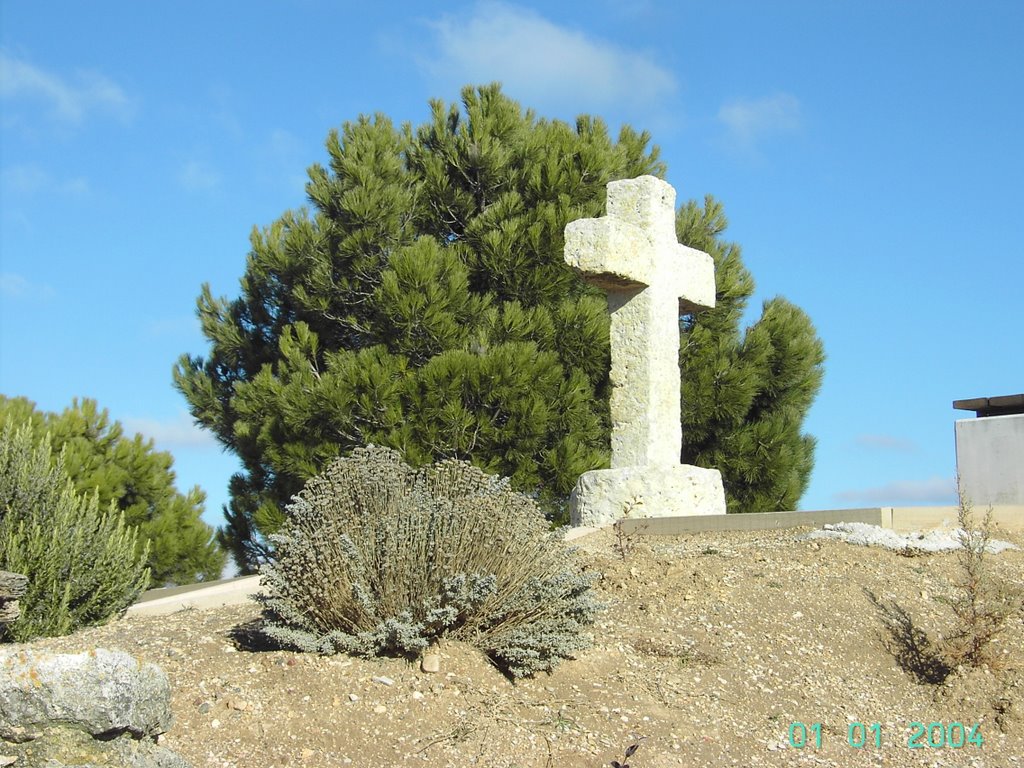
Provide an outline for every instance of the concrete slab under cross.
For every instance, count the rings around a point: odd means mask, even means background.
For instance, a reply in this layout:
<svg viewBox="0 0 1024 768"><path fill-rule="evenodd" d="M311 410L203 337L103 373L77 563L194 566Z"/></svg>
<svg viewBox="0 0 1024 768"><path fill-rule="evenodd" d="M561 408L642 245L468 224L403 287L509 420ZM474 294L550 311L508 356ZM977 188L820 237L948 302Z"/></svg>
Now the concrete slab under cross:
<svg viewBox="0 0 1024 768"><path fill-rule="evenodd" d="M720 473L680 464L682 438L680 405L679 314L715 305L714 264L709 255L678 243L675 232L675 190L667 183L652 176L611 182L608 186L607 217L579 220L566 226L564 259L586 279L606 292L611 320L611 470L590 472L581 477L570 504L574 525L596 525L623 515L616 509L641 496L646 516L725 513ZM624 488L631 489L631 496L621 499ZM657 499L656 507L644 499Z"/></svg>

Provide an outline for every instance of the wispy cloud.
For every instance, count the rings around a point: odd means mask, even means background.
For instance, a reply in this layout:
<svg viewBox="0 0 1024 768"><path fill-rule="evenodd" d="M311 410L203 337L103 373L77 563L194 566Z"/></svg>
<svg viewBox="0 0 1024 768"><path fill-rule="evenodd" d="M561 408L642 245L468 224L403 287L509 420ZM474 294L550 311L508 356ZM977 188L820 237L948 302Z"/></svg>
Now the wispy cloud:
<svg viewBox="0 0 1024 768"><path fill-rule="evenodd" d="M57 193L74 197L86 197L92 192L88 179L82 176L60 179L37 165L28 164L7 167L0 170L0 185L6 198L11 199L39 194Z"/></svg>
<svg viewBox="0 0 1024 768"><path fill-rule="evenodd" d="M676 81L671 72L657 64L650 56L595 38L575 29L557 25L532 10L496 2L480 2L467 18L447 16L430 24L438 50L421 64L433 75L455 80L457 84L502 81L508 94L531 105L570 105L574 111L589 110L619 104L654 108L676 89Z"/></svg>
<svg viewBox="0 0 1024 768"><path fill-rule="evenodd" d="M802 128L801 104L796 97L788 93L781 92L757 99L737 100L723 104L718 113L718 120L724 126L729 142L736 148L746 151L752 151L761 140L770 137L795 134Z"/></svg>
<svg viewBox="0 0 1024 768"><path fill-rule="evenodd" d="M854 440L854 445L860 448L872 451L911 453L918 451L918 446L914 441L901 437L883 434L865 434L857 436Z"/></svg>
<svg viewBox="0 0 1024 768"><path fill-rule="evenodd" d="M33 282L20 275L13 273L0 273L0 295L9 299L24 299L43 300L51 298L57 294L51 285Z"/></svg>
<svg viewBox="0 0 1024 768"><path fill-rule="evenodd" d="M280 159L291 161L295 157L300 154L304 148L300 140L291 132L285 129L278 128L272 131L267 142L268 150Z"/></svg>
<svg viewBox="0 0 1024 768"><path fill-rule="evenodd" d="M221 177L216 171L200 161L190 160L181 167L177 177L180 184L187 189L194 191L208 190L218 187L221 181Z"/></svg>
<svg viewBox="0 0 1024 768"><path fill-rule="evenodd" d="M909 504L955 504L957 499L957 487L954 478L936 476L926 480L912 480L892 482L885 485L862 489L852 489L835 494L835 499L840 502L861 503L882 506Z"/></svg>
<svg viewBox="0 0 1024 768"><path fill-rule="evenodd" d="M46 188L50 183L49 174L39 167L34 165L20 165L3 168L0 172L0 186L4 189L5 196L25 196L34 194Z"/></svg>
<svg viewBox="0 0 1024 768"><path fill-rule="evenodd" d="M175 419L167 421L144 418L127 418L121 420L124 427L125 434L130 436L139 433L145 438L152 438L160 449L187 448L216 448L220 445L210 432L201 429L195 425L191 416L185 412L181 412Z"/></svg>
<svg viewBox="0 0 1024 768"><path fill-rule="evenodd" d="M176 336L198 332L199 324L197 317L193 314L184 314L174 317L168 317L149 322L146 326L146 331L153 336Z"/></svg>
<svg viewBox="0 0 1024 768"><path fill-rule="evenodd" d="M299 199L303 199L305 195L305 186L308 180L307 175L300 170L304 167L304 158L308 156L307 148L296 135L285 129L274 129L265 143L264 155L268 160L272 160L275 167L279 169L280 177L289 193L294 193Z"/></svg>
<svg viewBox="0 0 1024 768"><path fill-rule="evenodd" d="M79 123L91 112L107 112L122 118L130 116L132 109L131 102L122 88L104 75L93 71L78 71L70 80L38 67L24 59L0 51L0 95L4 100L25 99L42 101L48 105L53 115L59 120L70 123Z"/></svg>

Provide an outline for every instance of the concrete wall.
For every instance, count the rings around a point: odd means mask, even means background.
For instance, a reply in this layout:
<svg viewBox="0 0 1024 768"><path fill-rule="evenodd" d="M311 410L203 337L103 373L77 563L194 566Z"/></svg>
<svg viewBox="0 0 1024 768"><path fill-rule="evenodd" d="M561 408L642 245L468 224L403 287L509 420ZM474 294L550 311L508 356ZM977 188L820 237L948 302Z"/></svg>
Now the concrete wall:
<svg viewBox="0 0 1024 768"><path fill-rule="evenodd" d="M138 602L127 609L127 614L131 616L140 616L163 615L187 608L196 609L206 609L237 604L251 600L254 595L261 592L260 575L221 580L207 584L197 584L151 590L144 593Z"/></svg>
<svg viewBox="0 0 1024 768"><path fill-rule="evenodd" d="M905 507L883 508L883 527L890 528L898 532L921 531L939 528L955 528L958 524L958 508L951 506L943 507ZM1010 505L985 505L975 504L973 508L973 518L976 526L980 525L991 507L994 526L997 533L1002 530L1024 533L1024 504Z"/></svg>
<svg viewBox="0 0 1024 768"><path fill-rule="evenodd" d="M1009 415L960 420L955 423L957 466L961 487L967 499L975 506L992 505L1024 505L1024 414Z"/></svg>
<svg viewBox="0 0 1024 768"><path fill-rule="evenodd" d="M958 508L953 506L936 507L885 507L833 510L661 518L647 518L625 519L620 522L627 536L635 533L645 535L678 535L709 531L732 531L767 530L805 526L820 527L826 523L860 522L892 529L898 532L923 531L939 528L953 529L958 525ZM1024 505L993 505L993 522L997 531L1002 530L1024 532ZM981 523L989 506L975 505L974 516L976 524Z"/></svg>

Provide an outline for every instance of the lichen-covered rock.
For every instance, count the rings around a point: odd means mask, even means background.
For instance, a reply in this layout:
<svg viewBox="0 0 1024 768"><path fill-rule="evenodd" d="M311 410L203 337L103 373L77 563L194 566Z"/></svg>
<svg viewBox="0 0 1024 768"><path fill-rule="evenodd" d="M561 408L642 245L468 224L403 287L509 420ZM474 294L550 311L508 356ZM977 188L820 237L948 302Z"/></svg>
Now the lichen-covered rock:
<svg viewBox="0 0 1024 768"><path fill-rule="evenodd" d="M190 768L190 764L180 756L148 739L136 739L127 734L108 740L95 739L86 732L70 726L56 725L44 729L38 738L24 743L10 744L0 741L0 756L9 756L16 759L11 768L145 768Z"/></svg>
<svg viewBox="0 0 1024 768"><path fill-rule="evenodd" d="M0 652L0 755L18 758L17 766L52 768L63 766L129 766L133 768L188 768L188 763L172 752L156 745L155 738L171 726L170 687L165 673L155 664L141 664L127 653L96 649L76 654L37 653L30 650Z"/></svg>
<svg viewBox="0 0 1024 768"><path fill-rule="evenodd" d="M154 737L171 726L170 689L165 673L154 664L140 664L128 654L102 649L95 649L77 654L53 654L28 651L8 652L0 656L0 737L10 740L20 740L39 726L55 721L74 724L93 735L128 732L137 737Z"/></svg>

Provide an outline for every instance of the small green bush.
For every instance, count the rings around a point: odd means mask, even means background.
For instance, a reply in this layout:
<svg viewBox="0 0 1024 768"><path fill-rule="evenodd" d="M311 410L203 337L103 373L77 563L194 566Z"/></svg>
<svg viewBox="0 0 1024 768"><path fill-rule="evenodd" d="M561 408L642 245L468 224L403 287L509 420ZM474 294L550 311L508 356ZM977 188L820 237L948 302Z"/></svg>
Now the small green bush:
<svg viewBox="0 0 1024 768"><path fill-rule="evenodd" d="M96 494L79 497L63 469L62 457L52 464L49 436L37 444L27 426L15 430L8 425L0 434L0 569L29 576L28 590L19 600L20 618L1 631L0 640L20 642L42 636L61 636L82 627L102 623L132 604L150 578L145 564L149 549L135 555L137 529L126 526L123 517L113 506L106 512L101 512Z"/></svg>
<svg viewBox="0 0 1024 768"><path fill-rule="evenodd" d="M334 462L294 497L284 529L270 539L276 548L273 561L262 568L264 620L261 632L279 643L305 652L416 655L441 637L471 642L514 678L548 670L589 643L584 629L592 623L598 605L589 592L593 579L580 568L573 553L549 529L543 515L529 497L511 490L508 481L485 473L464 462L448 460L414 471L393 450L370 446Z"/></svg>

